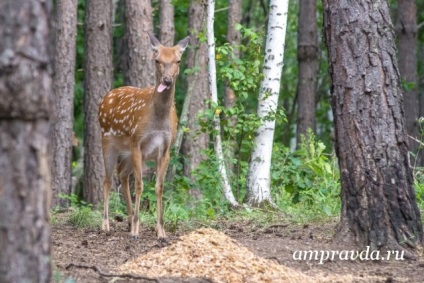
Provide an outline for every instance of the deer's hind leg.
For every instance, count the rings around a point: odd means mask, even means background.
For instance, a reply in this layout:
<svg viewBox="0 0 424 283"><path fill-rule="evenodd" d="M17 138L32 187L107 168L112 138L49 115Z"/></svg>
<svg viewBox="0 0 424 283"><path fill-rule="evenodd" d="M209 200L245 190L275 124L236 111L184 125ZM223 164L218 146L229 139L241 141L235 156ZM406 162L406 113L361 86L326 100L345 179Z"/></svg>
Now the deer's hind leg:
<svg viewBox="0 0 424 283"><path fill-rule="evenodd" d="M123 157L123 158L119 160L118 167L118 174L120 178L122 189L123 196L126 203L127 212L128 218L128 225L130 232L131 230L134 215L133 210L131 197L129 183L129 177L131 173L132 169L131 159Z"/></svg>
<svg viewBox="0 0 424 283"><path fill-rule="evenodd" d="M140 147L137 141L132 141L131 146L131 154L133 173L135 180L135 191L136 197L135 202L134 215L131 227L131 236L135 239L139 239L139 217L140 201L143 190L142 169L142 156L141 152Z"/></svg>
<svg viewBox="0 0 424 283"><path fill-rule="evenodd" d="M116 165L118 156L116 151L113 147L109 146L108 139L104 137L102 139L102 148L104 163L105 171L105 175L103 185L103 190L104 210L102 224L102 230L106 231L110 230L108 214L109 214L109 196L112 184L113 171Z"/></svg>

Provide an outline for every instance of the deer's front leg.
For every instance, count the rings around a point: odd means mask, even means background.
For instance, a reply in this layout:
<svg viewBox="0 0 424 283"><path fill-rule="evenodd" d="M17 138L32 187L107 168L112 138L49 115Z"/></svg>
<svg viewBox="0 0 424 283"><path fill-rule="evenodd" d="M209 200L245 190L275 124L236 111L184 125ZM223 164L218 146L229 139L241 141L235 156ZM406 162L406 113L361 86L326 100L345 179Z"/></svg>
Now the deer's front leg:
<svg viewBox="0 0 424 283"><path fill-rule="evenodd" d="M131 149L132 153L133 173L135 180L135 189L136 195L133 222L131 226L131 236L136 239L139 237L139 213L140 201L143 190L142 169L142 157L140 149L138 143L133 143Z"/></svg>
<svg viewBox="0 0 424 283"><path fill-rule="evenodd" d="M168 166L170 156L169 155L169 149L162 158L162 159L157 162L157 169L156 167L157 173L155 189L155 190L157 201L157 225L156 229L157 231L157 235L159 239L165 239L166 237L165 231L163 227L163 206L162 202L163 190L163 184L166 173Z"/></svg>

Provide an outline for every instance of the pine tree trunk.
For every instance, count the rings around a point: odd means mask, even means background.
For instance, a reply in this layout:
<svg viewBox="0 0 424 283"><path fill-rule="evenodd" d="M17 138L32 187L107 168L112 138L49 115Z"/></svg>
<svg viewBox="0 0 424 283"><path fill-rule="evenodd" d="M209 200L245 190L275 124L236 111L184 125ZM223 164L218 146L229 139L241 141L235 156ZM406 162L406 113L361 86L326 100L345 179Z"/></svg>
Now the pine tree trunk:
<svg viewBox="0 0 424 283"><path fill-rule="evenodd" d="M51 190L50 168L48 152L49 132L49 118L53 95L52 87L51 50L50 24L51 20L51 1L31 0L0 1L0 153L0 282L37 282L46 283L50 281L51 273L49 213Z"/></svg>
<svg viewBox="0 0 424 283"><path fill-rule="evenodd" d="M235 45L239 45L241 42L241 35L240 31L236 29L236 25L241 23L242 14L242 9L241 0L229 0L228 19L227 36L227 40L229 44ZM224 101L224 105L226 108L233 107L235 103L236 97L235 93L231 88L227 86L225 92ZM240 54L239 53L239 49L235 47L234 52L234 58L239 58ZM233 125L235 122L233 120Z"/></svg>
<svg viewBox="0 0 424 283"><path fill-rule="evenodd" d="M53 88L54 92L54 109L53 113L51 139L52 161L52 207L60 206L63 207L67 205L66 200L59 198L59 194L70 194L72 185L72 170L71 166L72 160L73 124L74 116L73 109L74 87L75 79L74 74L75 70L77 15L77 0L58 0L56 7L55 51L54 66Z"/></svg>
<svg viewBox="0 0 424 283"><path fill-rule="evenodd" d="M174 42L175 33L174 18L174 8L172 4L171 5L171 0L160 0L160 12L159 16L160 26L160 32L159 36L160 42L164 45L169 46L173 46Z"/></svg>
<svg viewBox="0 0 424 283"><path fill-rule="evenodd" d="M231 45L236 45L236 46L241 44L241 32L235 28L237 24L241 24L242 12L242 0L229 0L228 15L227 40ZM236 102L236 95L233 89L227 85L225 88L224 103L224 107L229 108L234 107ZM225 151L226 158L232 161L235 157L236 152L237 144L235 140L231 140L228 145L229 149ZM234 116L230 118L229 123L231 127L235 128L237 121L237 117ZM235 167L233 162L228 162L227 166L229 172L235 172ZM240 53L238 47L233 49L233 54L234 58L240 58Z"/></svg>
<svg viewBox="0 0 424 283"><path fill-rule="evenodd" d="M298 32L298 47L297 54L299 65L297 92L297 103L298 107L297 116L297 145L299 146L301 139L301 135L306 135L308 128L309 128L315 131L315 120L317 77L318 69L318 36L316 12L316 1L300 0L299 5Z"/></svg>
<svg viewBox="0 0 424 283"><path fill-rule="evenodd" d="M261 83L258 107L258 116L262 119L262 125L255 131L254 146L251 155L247 180L246 202L253 206L274 205L271 198L270 179L271 160L275 125L275 119L263 119L267 117L274 115L277 109L282 69L287 21L288 4L288 0L281 1L277 0L271 0L266 44L265 51L265 61L263 69L263 73L264 77Z"/></svg>
<svg viewBox="0 0 424 283"><path fill-rule="evenodd" d="M97 115L98 111L98 105L102 97L111 89L112 79L112 1L88 0L86 2L85 29L85 43L84 88L85 92L84 99L85 126L84 139L84 173L83 196L85 201L97 205L102 198L102 184L104 176L104 169L99 128Z"/></svg>
<svg viewBox="0 0 424 283"><path fill-rule="evenodd" d="M125 83L132 86L141 87L154 86L156 81L155 78L156 70L155 72L154 60L152 60L151 44L148 36L147 31L153 32L153 21L151 1L149 0L126 0L126 35L128 46L128 60L127 58L128 67L125 74Z"/></svg>
<svg viewBox="0 0 424 283"><path fill-rule="evenodd" d="M417 14L415 0L398 0L399 5L397 11L397 17L396 32L398 40L398 62L401 81L406 85L403 89L404 97L405 123L407 134L415 138L419 139L417 118L419 118L418 80L417 67L417 23L416 12ZM419 144L412 139L408 139L409 146L409 150L416 154ZM415 164L415 157L410 160L413 162L411 165Z"/></svg>
<svg viewBox="0 0 424 283"><path fill-rule="evenodd" d="M207 61L207 44L199 41L199 33L205 32L206 14L206 10L204 5L199 1L190 1L189 10L189 21L190 45L192 48L188 49L187 60L187 68L198 70L187 77L187 86L193 84L191 101L188 112L187 127L191 130L185 136L182 148L184 155L187 159L189 164L184 166L184 174L189 177L191 172L197 168L202 159L201 150L207 148L209 140L208 134L200 133L200 127L197 123L197 114L204 111L206 107L205 101L208 97L208 84Z"/></svg>
<svg viewBox="0 0 424 283"><path fill-rule="evenodd" d="M329 63L332 82L332 104L335 121L336 139L336 148L341 175L341 184L342 214L337 236L347 241L354 241L361 247L370 246L372 250L379 249L397 250L403 247L415 247L423 243L423 232L413 186L413 177L408 157L408 149L399 73L397 66L393 29L386 1L374 2L363 0L354 3L346 0L324 0L324 24L326 44L329 51Z"/></svg>

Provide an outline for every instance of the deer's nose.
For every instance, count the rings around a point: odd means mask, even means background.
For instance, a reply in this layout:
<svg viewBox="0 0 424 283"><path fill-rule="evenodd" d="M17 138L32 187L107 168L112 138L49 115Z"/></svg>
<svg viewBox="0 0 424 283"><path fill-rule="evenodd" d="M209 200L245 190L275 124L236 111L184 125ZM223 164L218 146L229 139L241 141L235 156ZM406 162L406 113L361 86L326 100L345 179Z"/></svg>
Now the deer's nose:
<svg viewBox="0 0 424 283"><path fill-rule="evenodd" d="M163 83L167 86L170 86L171 85L173 81L172 78L168 77L164 77L163 79Z"/></svg>

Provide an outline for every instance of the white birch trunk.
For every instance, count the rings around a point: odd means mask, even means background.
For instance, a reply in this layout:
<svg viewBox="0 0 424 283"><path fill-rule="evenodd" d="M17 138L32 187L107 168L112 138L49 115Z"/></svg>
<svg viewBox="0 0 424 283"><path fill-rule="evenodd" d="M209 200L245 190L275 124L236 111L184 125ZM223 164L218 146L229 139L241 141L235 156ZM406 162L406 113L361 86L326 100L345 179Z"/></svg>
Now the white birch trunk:
<svg viewBox="0 0 424 283"><path fill-rule="evenodd" d="M275 113L277 109L280 86L280 82L283 64L283 60L287 20L288 6L288 0L271 0L266 45L263 71L264 77L261 83L258 105L258 116L262 118ZM247 185L247 194L246 199L247 203L253 206L261 206L265 204L269 204L274 205L271 198L270 181L271 158L275 125L275 118L271 121L263 121L261 126L255 131L254 145L249 166Z"/></svg>
<svg viewBox="0 0 424 283"><path fill-rule="evenodd" d="M208 51L209 83L211 95L211 101L216 104L218 103L216 77L215 52L214 25L215 0L208 0L207 15L207 31ZM238 207L239 205L234 196L232 190L231 186L229 182L224 160L221 137L220 134L220 126L219 113L215 113L213 121L214 125L214 147L217 160L218 164L218 169L221 177L221 181L225 197L232 207Z"/></svg>

